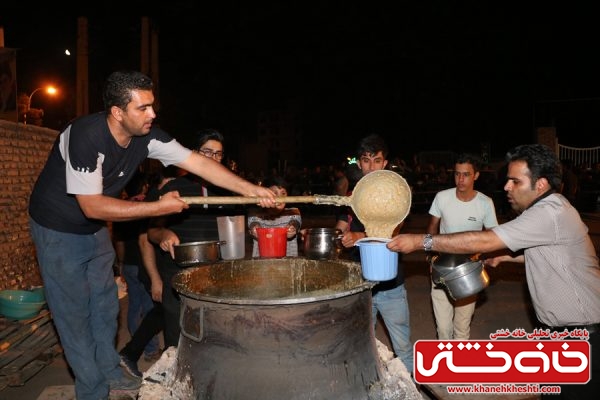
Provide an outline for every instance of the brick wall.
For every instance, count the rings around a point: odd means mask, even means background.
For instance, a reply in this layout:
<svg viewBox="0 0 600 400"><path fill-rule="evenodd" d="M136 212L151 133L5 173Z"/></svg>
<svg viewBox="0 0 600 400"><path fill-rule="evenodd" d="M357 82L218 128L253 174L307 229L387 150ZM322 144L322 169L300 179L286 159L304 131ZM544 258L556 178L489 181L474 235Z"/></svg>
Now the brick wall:
<svg viewBox="0 0 600 400"><path fill-rule="evenodd" d="M46 160L51 147L57 136L57 131L30 125L0 120L0 289L18 289L41 285L42 282L35 254L35 249L29 232L27 211L30 192Z"/></svg>

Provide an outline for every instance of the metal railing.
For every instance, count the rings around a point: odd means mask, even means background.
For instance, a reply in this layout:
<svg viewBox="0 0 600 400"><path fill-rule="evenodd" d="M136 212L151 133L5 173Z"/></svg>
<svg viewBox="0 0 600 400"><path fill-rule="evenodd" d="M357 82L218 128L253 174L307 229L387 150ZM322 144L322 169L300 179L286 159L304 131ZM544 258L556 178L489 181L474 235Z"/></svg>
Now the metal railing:
<svg viewBox="0 0 600 400"><path fill-rule="evenodd" d="M582 148L574 147L558 144L559 158L561 160L570 160L573 166L580 166L585 165L589 167L596 163L600 162L600 146L594 147Z"/></svg>

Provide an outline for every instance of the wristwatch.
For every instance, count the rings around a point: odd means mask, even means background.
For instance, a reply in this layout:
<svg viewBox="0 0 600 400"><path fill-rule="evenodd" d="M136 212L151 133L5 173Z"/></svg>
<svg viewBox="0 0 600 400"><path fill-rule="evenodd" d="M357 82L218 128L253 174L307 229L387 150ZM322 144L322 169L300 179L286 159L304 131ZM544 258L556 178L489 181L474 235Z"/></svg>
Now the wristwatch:
<svg viewBox="0 0 600 400"><path fill-rule="evenodd" d="M433 242L433 238L431 234L426 234L423 240L423 249L427 252L431 251L432 250Z"/></svg>

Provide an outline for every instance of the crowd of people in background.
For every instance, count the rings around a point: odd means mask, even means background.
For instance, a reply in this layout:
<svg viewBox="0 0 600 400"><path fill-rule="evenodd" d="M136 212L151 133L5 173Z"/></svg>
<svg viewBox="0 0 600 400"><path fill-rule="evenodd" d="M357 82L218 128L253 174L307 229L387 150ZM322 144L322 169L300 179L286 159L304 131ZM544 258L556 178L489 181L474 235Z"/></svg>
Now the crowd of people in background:
<svg viewBox="0 0 600 400"><path fill-rule="evenodd" d="M363 175L356 163L343 162L313 166L296 166L289 163L284 171L274 167L268 171L248 171L241 169L236 161L228 157L223 157L222 163L241 177L259 185L264 185L265 180L280 179L286 182L288 196L323 195L348 195L356 183ZM442 162L420 161L418 156L414 155L410 162L398 157L390 159L386 169L395 171L405 178L411 188L413 196L411 212L427 213L437 192L454 187L454 164ZM563 176L563 185L562 192L580 212L592 212L597 210L600 202L600 162L576 164L569 160L562 160ZM497 215L506 216L511 213L503 188L506 172L504 163L482 163L479 178L475 184L475 189L491 197L494 202ZM155 164L149 170L154 175L161 173L162 167Z"/></svg>
<svg viewBox="0 0 600 400"><path fill-rule="evenodd" d="M237 171L241 176L255 183L259 184L269 177L280 176L289 184L289 196L322 194L323 195L340 195L339 188L340 181L347 180L346 192L350 192L362 175L356 164L345 163L327 164L311 167L297 167L290 165L283 171L273 169L268 172L263 171L256 173L249 171ZM420 162L416 155L410 163L400 158L391 159L386 168L397 172L404 177L410 186L413 194L413 206L411 211L426 213L437 192L454 186L453 164L428 162ZM574 165L571 161L563 160L564 183L563 193L581 212L591 212L596 211L600 194L600 163ZM503 189L506 171L502 162L497 165L490 163L481 165L480 176L475 185L476 189L492 198L498 215L504 216L511 212Z"/></svg>

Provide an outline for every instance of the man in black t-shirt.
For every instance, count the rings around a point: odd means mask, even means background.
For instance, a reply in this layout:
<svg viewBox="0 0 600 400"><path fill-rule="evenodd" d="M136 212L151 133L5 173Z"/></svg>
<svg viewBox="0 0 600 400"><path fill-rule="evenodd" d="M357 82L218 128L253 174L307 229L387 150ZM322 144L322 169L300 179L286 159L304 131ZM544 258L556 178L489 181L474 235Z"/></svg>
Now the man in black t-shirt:
<svg viewBox="0 0 600 400"><path fill-rule="evenodd" d="M29 203L30 227L45 288L45 295L69 365L75 376L75 392L78 400L108 398L110 390L136 390L141 384L141 379L123 375L115 345L118 322L119 304L113 269L115 253L106 221L121 221L179 213L189 207L176 191L167 193L154 202L132 202L118 198L125 186L146 158L158 159L165 165L176 165L234 192L259 198L258 204L265 207L274 207L274 194L268 189L253 184L234 174L222 165L184 147L168 134L152 125L155 118L152 80L141 72L119 71L108 76L103 93L105 111L77 118L57 137L45 165L34 186Z"/></svg>

